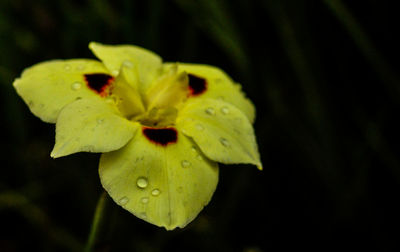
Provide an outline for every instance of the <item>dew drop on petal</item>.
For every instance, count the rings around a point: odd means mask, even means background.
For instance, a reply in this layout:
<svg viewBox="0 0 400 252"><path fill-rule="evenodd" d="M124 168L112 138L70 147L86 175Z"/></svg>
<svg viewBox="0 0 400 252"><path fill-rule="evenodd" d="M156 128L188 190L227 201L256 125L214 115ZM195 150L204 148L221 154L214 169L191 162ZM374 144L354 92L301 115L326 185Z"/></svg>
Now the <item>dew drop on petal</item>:
<svg viewBox="0 0 400 252"><path fill-rule="evenodd" d="M79 71L81 71L85 69L85 66L83 65L79 65L79 67L78 65L76 69Z"/></svg>
<svg viewBox="0 0 400 252"><path fill-rule="evenodd" d="M192 146L191 149L193 153L197 153L197 150L195 146Z"/></svg>
<svg viewBox="0 0 400 252"><path fill-rule="evenodd" d="M154 196L158 196L160 194L160 190L159 189L156 189L152 190L151 194Z"/></svg>
<svg viewBox="0 0 400 252"><path fill-rule="evenodd" d="M220 142L223 146L228 147L230 146L230 144L228 140L224 138L221 137L220 140Z"/></svg>
<svg viewBox="0 0 400 252"><path fill-rule="evenodd" d="M205 112L209 115L215 115L215 111L214 108L210 107L206 109Z"/></svg>
<svg viewBox="0 0 400 252"><path fill-rule="evenodd" d="M71 70L71 66L68 64L67 63L64 67L64 70L69 71Z"/></svg>
<svg viewBox="0 0 400 252"><path fill-rule="evenodd" d="M119 70L114 70L110 73L112 73L112 75L117 76L119 74Z"/></svg>
<svg viewBox="0 0 400 252"><path fill-rule="evenodd" d="M197 160L202 161L203 159L201 155L199 155L195 158L197 158Z"/></svg>
<svg viewBox="0 0 400 252"><path fill-rule="evenodd" d="M129 68L132 68L133 67L133 63L131 61L127 60L126 59L123 63L123 65Z"/></svg>
<svg viewBox="0 0 400 252"><path fill-rule="evenodd" d="M104 119L97 119L97 123L100 124L102 124L104 121Z"/></svg>
<svg viewBox="0 0 400 252"><path fill-rule="evenodd" d="M148 180L144 177L139 177L136 182L137 186L142 189L146 188L148 185Z"/></svg>
<svg viewBox="0 0 400 252"><path fill-rule="evenodd" d="M204 130L204 126L203 126L200 124L196 124L195 127L198 131L203 131Z"/></svg>
<svg viewBox="0 0 400 252"><path fill-rule="evenodd" d="M74 82L73 84L72 82L71 89L74 90L79 90L81 88L82 84L79 82Z"/></svg>
<svg viewBox="0 0 400 252"><path fill-rule="evenodd" d="M147 216L146 212L141 212L139 215L140 218L145 219L147 218Z"/></svg>
<svg viewBox="0 0 400 252"><path fill-rule="evenodd" d="M179 193L182 193L183 191L183 187L181 186L180 185L177 189L178 194Z"/></svg>
<svg viewBox="0 0 400 252"><path fill-rule="evenodd" d="M116 102L115 98L111 96L107 97L106 96L105 101L106 103L111 104Z"/></svg>
<svg viewBox="0 0 400 252"><path fill-rule="evenodd" d="M144 197L142 198L141 199L141 203L146 204L149 202L149 198L148 197Z"/></svg>
<svg viewBox="0 0 400 252"><path fill-rule="evenodd" d="M192 165L191 164L190 162L186 160L182 160L181 162L181 166L184 168L186 168Z"/></svg>
<svg viewBox="0 0 400 252"><path fill-rule="evenodd" d="M224 107L221 108L221 112L226 115L229 114L229 108L224 106Z"/></svg>
<svg viewBox="0 0 400 252"><path fill-rule="evenodd" d="M124 197L123 197L119 200L119 204L122 205L124 205L128 203L129 199L130 198Z"/></svg>

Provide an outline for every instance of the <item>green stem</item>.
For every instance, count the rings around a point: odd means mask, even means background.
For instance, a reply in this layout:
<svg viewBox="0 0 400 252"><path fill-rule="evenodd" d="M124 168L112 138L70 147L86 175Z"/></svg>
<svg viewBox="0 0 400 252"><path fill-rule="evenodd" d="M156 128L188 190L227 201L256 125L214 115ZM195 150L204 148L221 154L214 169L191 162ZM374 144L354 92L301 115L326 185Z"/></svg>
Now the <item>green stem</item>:
<svg viewBox="0 0 400 252"><path fill-rule="evenodd" d="M98 200L95 212L92 222L90 231L87 242L86 243L84 251L86 252L90 252L92 251L99 234L100 228L105 211L105 208L107 200L107 195L105 191L103 191L103 192Z"/></svg>

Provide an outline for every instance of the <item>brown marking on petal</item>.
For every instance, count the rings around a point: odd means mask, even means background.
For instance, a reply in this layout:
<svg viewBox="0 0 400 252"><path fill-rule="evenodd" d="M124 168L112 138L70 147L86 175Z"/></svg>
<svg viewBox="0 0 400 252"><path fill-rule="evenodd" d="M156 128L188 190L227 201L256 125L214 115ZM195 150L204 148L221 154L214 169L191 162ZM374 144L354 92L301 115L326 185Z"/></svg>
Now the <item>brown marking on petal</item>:
<svg viewBox="0 0 400 252"><path fill-rule="evenodd" d="M189 96L197 96L203 93L207 90L207 83L206 79L192 74L188 74L189 80L189 89L190 93Z"/></svg>
<svg viewBox="0 0 400 252"><path fill-rule="evenodd" d="M171 127L169 128L160 128L142 127L142 131L144 136L153 143L159 145L163 146L167 146L168 144L172 144L177 142L178 134L177 136L177 131L176 129Z"/></svg>
<svg viewBox="0 0 400 252"><path fill-rule="evenodd" d="M85 74L84 77L86 81L87 86L92 90L99 94L100 96L105 97L107 94L107 87L109 87L113 81L114 77L110 75L102 73L95 73L91 74Z"/></svg>

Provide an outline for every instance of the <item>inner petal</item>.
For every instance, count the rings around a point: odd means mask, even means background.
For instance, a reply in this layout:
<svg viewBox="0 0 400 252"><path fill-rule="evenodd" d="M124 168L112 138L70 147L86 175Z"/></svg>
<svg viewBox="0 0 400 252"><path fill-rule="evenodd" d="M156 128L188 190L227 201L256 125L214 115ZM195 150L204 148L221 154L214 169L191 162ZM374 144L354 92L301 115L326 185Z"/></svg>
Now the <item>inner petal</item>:
<svg viewBox="0 0 400 252"><path fill-rule="evenodd" d="M146 102L147 108L150 112L154 108L160 109L170 107L179 107L187 99L188 93L188 86L189 78L186 72L177 73L177 67L172 67L169 72L162 76L155 84L146 94L145 100Z"/></svg>

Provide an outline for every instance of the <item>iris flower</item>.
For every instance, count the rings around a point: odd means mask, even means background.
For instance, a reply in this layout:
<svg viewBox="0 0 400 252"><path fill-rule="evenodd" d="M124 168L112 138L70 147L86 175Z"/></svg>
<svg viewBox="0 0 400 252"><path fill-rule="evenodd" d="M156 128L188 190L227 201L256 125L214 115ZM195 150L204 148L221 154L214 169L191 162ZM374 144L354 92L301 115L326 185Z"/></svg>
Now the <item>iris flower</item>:
<svg viewBox="0 0 400 252"><path fill-rule="evenodd" d="M56 60L39 63L23 71L21 77L16 79L13 84L17 92L29 107L33 114L48 123L56 123L56 141L50 156L56 158L79 152L101 152L99 171L102 186L116 203L136 216L150 223L170 229L185 226L195 218L212 197L218 181L218 163L231 164L245 163L254 165L262 169L252 124L255 117L255 109L250 100L245 97L240 86L221 70L213 66L181 63L163 63L159 56L145 49L130 45L104 45L93 42L88 46L100 60L84 59Z"/></svg>

